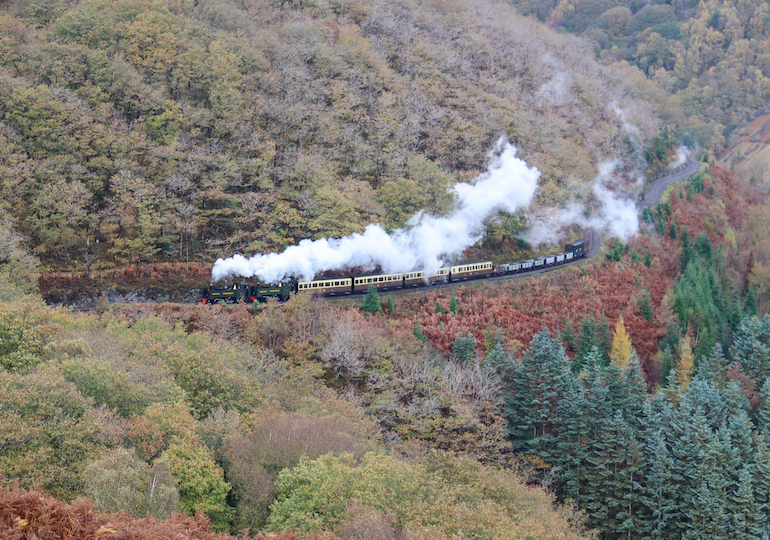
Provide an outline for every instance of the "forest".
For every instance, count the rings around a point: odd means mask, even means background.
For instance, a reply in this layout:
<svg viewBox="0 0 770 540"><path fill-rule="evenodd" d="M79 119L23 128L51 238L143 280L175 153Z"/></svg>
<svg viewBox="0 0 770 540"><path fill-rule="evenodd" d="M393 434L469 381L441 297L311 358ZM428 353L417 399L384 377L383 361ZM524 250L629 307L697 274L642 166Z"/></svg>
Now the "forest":
<svg viewBox="0 0 770 540"><path fill-rule="evenodd" d="M619 158L619 170L636 170L644 142L655 137L663 122L677 122L678 109L666 107L666 95L636 70L601 67L583 42L534 26L505 4L357 2L335 3L204 1L198 3L90 0L72 5L64 0L13 0L0 5L0 170L2 207L46 269L81 272L165 261L209 263L218 256L281 250L302 238L339 237L377 221L387 228L399 227L419 209L441 214L452 204L446 188L483 172L491 145L504 134L518 148L520 156L543 172L539 197L544 206L585 198L598 161Z"/></svg>
<svg viewBox="0 0 770 540"><path fill-rule="evenodd" d="M765 106L769 92L768 5L752 0L657 3L613 0L476 1L448 0L7 0L0 2L0 536L11 539L254 540L764 539L770 535L770 179L722 162ZM639 210L640 233L622 240L605 233L598 256L542 275L332 301L296 294L286 303L201 305L194 303L216 257L280 251L300 240L348 235L376 222L392 232L420 210L441 216L454 205L453 185L479 177L501 135L515 145L519 156L542 173L531 208L489 217L482 240L465 252L467 259L517 260L539 252L522 237L537 215L579 204L589 212L599 204L594 179L611 163L615 195L639 198L649 181L666 174L683 146L701 163L698 173L669 187L656 205Z"/></svg>
<svg viewBox="0 0 770 540"><path fill-rule="evenodd" d="M436 291L333 303L297 295L285 304L270 301L265 305L115 304L84 312L47 306L14 269L28 263L29 255L16 244L0 267L0 406L2 410L0 469L9 483L0 496L8 501L7 530L18 532L26 508L44 508L38 523L72 514L84 531L110 527L116 536L131 534L169 538L183 530L191 538L225 538L244 530L250 535L336 535L341 539L412 538L736 538L762 538L770 528L770 466L767 437L770 378L770 325L765 188L706 164L692 179L672 185L659 205L642 213L644 232L627 243L609 243L601 257L540 277L465 285Z"/></svg>

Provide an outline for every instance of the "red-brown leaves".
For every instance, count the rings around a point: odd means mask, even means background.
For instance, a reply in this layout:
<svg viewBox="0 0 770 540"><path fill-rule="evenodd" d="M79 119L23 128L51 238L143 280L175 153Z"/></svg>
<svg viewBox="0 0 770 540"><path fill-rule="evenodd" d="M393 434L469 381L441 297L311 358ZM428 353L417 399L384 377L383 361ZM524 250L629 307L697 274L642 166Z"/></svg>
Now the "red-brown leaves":
<svg viewBox="0 0 770 540"><path fill-rule="evenodd" d="M42 492L13 490L0 486L0 537L4 540L243 540L246 536L235 537L230 535L211 532L208 518L200 512L193 517L176 513L162 522L152 518L134 519L125 513L101 513L95 510L90 501L80 498L69 505ZM256 533L252 540L331 540L340 540L336 536L329 534L314 534L301 537L291 531L281 534L271 534Z"/></svg>

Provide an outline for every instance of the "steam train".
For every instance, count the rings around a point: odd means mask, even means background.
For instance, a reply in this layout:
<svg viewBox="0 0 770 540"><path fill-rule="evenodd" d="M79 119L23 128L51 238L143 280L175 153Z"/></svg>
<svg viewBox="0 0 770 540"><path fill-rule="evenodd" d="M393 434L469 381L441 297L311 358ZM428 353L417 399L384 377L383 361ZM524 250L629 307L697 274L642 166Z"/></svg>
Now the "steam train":
<svg viewBox="0 0 770 540"><path fill-rule="evenodd" d="M321 278L309 281L290 282L286 281L274 286L254 286L244 282L237 283L226 288L208 288L203 290L200 299L201 303L217 303L264 302L272 298L287 300L292 293L307 293L325 296L333 296L364 292L372 285L379 290L400 289L475 279L481 279L492 276L523 273L563 264L585 257L589 250L589 242L584 239L565 245L563 252L524 261L495 265L489 260L474 261L443 267L432 273L427 274L423 271L414 271L402 273L374 274Z"/></svg>

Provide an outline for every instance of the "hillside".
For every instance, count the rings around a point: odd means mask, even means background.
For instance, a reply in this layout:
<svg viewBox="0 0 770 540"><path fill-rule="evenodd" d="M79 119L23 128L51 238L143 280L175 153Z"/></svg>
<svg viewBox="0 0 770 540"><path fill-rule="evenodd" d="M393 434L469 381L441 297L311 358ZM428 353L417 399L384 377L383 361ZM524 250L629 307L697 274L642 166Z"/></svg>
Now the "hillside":
<svg viewBox="0 0 770 540"><path fill-rule="evenodd" d="M760 114L749 123L734 131L730 141L730 145L728 149L718 156L719 162L723 167L747 178L751 178L766 185L768 179L765 172L770 164L770 150L768 150L768 142L770 142L770 114Z"/></svg>
<svg viewBox="0 0 770 540"><path fill-rule="evenodd" d="M441 213L451 201L445 190L457 181L472 179L486 167L487 153L501 135L508 138L527 162L543 171L538 198L547 206L591 195L587 184L601 161L620 158L620 170L637 169L641 151L673 113L650 103L666 100L635 70L599 66L583 43L526 20L503 2L341 1L332 3L203 1L198 3L89 0L79 3L12 0L0 6L0 188L4 208L47 269L79 270L169 259L209 263L219 255L275 251L302 238L339 237L377 221L388 227L399 226L419 208Z"/></svg>
<svg viewBox="0 0 770 540"><path fill-rule="evenodd" d="M665 538L733 538L733 531L758 540L768 529L770 451L766 443L770 430L770 289L767 193L757 184L705 163L694 177L670 186L659 204L643 213L643 233L626 244L611 241L597 258L547 274L378 299L380 312L353 301L330 302L299 294L285 304L245 305L145 304L103 305L87 314L46 306L33 297L17 298L18 283L3 277L0 287L0 408L2 412L0 472L22 488L40 485L63 501L86 495L101 513L124 509L139 520L94 513L82 527L96 530L106 522L154 538L188 527L203 537L213 531L331 532L344 539L409 538L586 538L594 528L601 539L645 538L655 529ZM45 499L54 517L91 508L82 502L70 507ZM39 505L39 494L0 492L0 497ZM203 512L195 521L180 519L176 511Z"/></svg>
<svg viewBox="0 0 770 540"><path fill-rule="evenodd" d="M594 54L604 65L629 64L640 68L647 78L670 96L671 101L681 114L671 118L671 126L682 138L682 142L691 148L701 147L715 153L723 152L730 144L731 134L754 118L765 106L770 93L770 27L766 3L758 0L736 2L732 0L682 1L678 2L625 0L565 0L542 2L515 0L514 4L524 15L533 15L548 25L582 37L590 43Z"/></svg>

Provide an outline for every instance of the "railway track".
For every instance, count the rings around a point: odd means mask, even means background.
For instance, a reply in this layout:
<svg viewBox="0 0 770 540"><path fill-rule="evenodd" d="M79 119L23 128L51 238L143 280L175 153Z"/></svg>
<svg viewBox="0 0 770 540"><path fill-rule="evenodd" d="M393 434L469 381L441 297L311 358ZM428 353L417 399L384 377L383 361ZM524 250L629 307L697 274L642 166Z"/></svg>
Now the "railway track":
<svg viewBox="0 0 770 540"><path fill-rule="evenodd" d="M428 290L448 288L461 284L483 281L498 281L544 274L560 268L578 264L583 260L591 259L597 256L601 248L601 235L599 231L593 230L586 230L582 238L589 241L590 250L582 259L554 266L523 273L493 276L479 279L436 284L429 287L419 287L403 289L394 289L382 292L389 294L399 295L422 292ZM666 187L678 181L690 178L699 170L701 164L689 158L684 167L666 176L657 179L650 184L641 203L641 207L652 206L658 203ZM325 298L331 300L357 299L365 296L366 292L354 293ZM83 307L73 308L79 311L88 311L92 308Z"/></svg>
<svg viewBox="0 0 770 540"><path fill-rule="evenodd" d="M568 267L593 258L597 256L601 248L601 235L599 231L589 229L584 232L583 239L589 241L590 250L583 258L567 263L518 274L501 275L443 283L437 283L430 286L413 288L384 290L383 294L401 295L411 293L448 288L467 283L497 281L528 277L535 275L540 275L561 268ZM640 208L654 206L659 202L666 188L676 182L690 178L700 170L700 163L688 157L684 167L653 181L647 188L641 203ZM325 297L330 300L339 300L363 298L367 293L362 291L338 296Z"/></svg>

